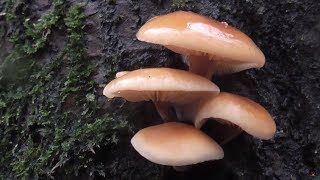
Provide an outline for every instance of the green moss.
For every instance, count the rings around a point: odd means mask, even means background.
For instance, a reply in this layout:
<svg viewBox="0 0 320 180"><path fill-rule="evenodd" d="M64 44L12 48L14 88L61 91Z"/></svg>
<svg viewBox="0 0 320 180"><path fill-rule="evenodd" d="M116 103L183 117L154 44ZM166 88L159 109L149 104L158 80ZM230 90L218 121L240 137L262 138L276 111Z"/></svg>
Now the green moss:
<svg viewBox="0 0 320 180"><path fill-rule="evenodd" d="M65 22L66 26L68 27L69 31L72 30L79 30L83 28L84 26L84 21L86 17L85 16L81 11L82 11L83 5L81 4L79 4L74 7L69 9L69 10L66 15Z"/></svg>
<svg viewBox="0 0 320 180"><path fill-rule="evenodd" d="M29 17L10 18L6 22L8 26L14 26L18 29L10 36L15 47L0 65L0 148L3 153L0 158L0 177L18 179L41 178L52 178L57 170L63 174L70 175L76 174L83 169L89 174L97 173L104 174L106 169L103 165L92 160L92 154L95 148L103 146L112 147L119 143L119 132L130 132L130 126L124 119L114 118L111 114L105 113L101 114L97 102L97 84L92 80L95 67L88 59L84 42L84 25L86 18L83 12L83 4L69 7L65 1L55 0L53 4L53 11L49 14L44 16L34 23L30 23ZM62 51L45 64L38 63L38 55L47 44L51 34L56 29L67 32L65 46ZM7 6L13 3L12 7L14 7L14 1L8 1ZM16 16L14 8L12 12Z"/></svg>
<svg viewBox="0 0 320 180"><path fill-rule="evenodd" d="M14 0L8 0L6 1L5 12L5 16L7 21L12 22L16 20L17 18L17 17L14 12L15 8L15 5L16 1Z"/></svg>
<svg viewBox="0 0 320 180"><path fill-rule="evenodd" d="M58 0L54 0L54 8L53 12L38 19L36 23L30 23L30 19L28 18L24 20L23 24L25 28L25 33L26 37L28 40L23 46L24 51L28 54L32 54L37 52L37 51L45 46L47 41L48 36L51 32L51 29L56 25L63 15L65 8L63 5L63 1Z"/></svg>

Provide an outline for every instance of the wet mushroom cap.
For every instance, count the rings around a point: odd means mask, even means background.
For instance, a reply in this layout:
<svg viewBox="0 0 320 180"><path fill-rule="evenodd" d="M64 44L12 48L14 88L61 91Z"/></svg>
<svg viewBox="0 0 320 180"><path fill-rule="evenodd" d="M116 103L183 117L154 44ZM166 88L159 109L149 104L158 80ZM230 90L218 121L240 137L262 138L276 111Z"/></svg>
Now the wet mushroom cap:
<svg viewBox="0 0 320 180"><path fill-rule="evenodd" d="M178 166L182 166L194 164L206 161L213 160L222 159L224 155L222 148L212 139L208 136L199 130L191 126L182 123L173 122L149 127L141 130L132 138L131 142L133 146L142 156L151 161L155 163L163 165Z"/></svg>
<svg viewBox="0 0 320 180"><path fill-rule="evenodd" d="M192 12L179 11L160 16L155 17L146 22L137 33L137 39L147 42L163 45L172 50L180 54L204 57L204 56L215 61L216 71L225 71L221 73L228 73L237 72L245 69L254 68L259 68L263 66L265 62L265 58L263 53L249 37L237 29L230 26L225 23L210 19Z"/></svg>
<svg viewBox="0 0 320 180"><path fill-rule="evenodd" d="M166 68L148 68L146 69L141 69L129 72L111 81L104 89L103 94L109 98L118 97L122 97L128 100L133 102L142 101L146 101L151 100L155 102L159 101L164 102L172 102L184 104L185 103L194 101L207 94L212 93L216 94L220 91L218 87L213 83L207 79L189 72L181 70Z"/></svg>
<svg viewBox="0 0 320 180"><path fill-rule="evenodd" d="M128 73L129 72L131 71L121 71L117 73L116 73L115 77L118 78Z"/></svg>
<svg viewBox="0 0 320 180"><path fill-rule="evenodd" d="M199 110L196 114L194 123L197 128L201 128L204 123L210 118L213 118L223 123L231 123L238 126L249 134L255 137L262 139L270 139L274 136L276 129L276 125L273 119L269 113L262 106L247 98L225 92L221 92L218 96L209 97L203 104L199 106Z"/></svg>

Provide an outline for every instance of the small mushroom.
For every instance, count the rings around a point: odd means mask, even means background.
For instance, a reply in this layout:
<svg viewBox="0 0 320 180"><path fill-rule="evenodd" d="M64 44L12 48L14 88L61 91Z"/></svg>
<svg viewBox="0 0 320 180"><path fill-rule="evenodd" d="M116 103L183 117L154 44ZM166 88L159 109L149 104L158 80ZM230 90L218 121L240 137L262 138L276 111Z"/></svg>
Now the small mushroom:
<svg viewBox="0 0 320 180"><path fill-rule="evenodd" d="M219 22L197 14L192 12L179 11L152 18L141 27L136 36L141 41L162 45L175 52L186 56L187 63L189 64L189 70L194 73L210 78L214 74L221 74L238 72L250 68L261 68L265 63L265 58L263 53L249 37L237 29L230 26L224 22Z"/></svg>
<svg viewBox="0 0 320 180"><path fill-rule="evenodd" d="M200 163L206 161L221 159L224 157L224 153L221 147L211 138L199 130L192 126L181 123L174 122L170 122L159 125L148 127L139 131L131 140L132 145L141 155L152 162L163 165L174 166L183 166Z"/></svg>
<svg viewBox="0 0 320 180"><path fill-rule="evenodd" d="M214 119L220 122L225 124L236 125L249 134L255 137L266 140L270 139L274 136L276 129L276 125L273 119L269 113L262 106L247 98L225 92L221 92L218 96L215 95L210 97L199 104L197 109L192 111L190 110L196 107L189 107L184 111L185 115L189 117L193 117L194 121L195 127L200 129L205 122L209 119ZM231 134L230 136L235 136Z"/></svg>
<svg viewBox="0 0 320 180"><path fill-rule="evenodd" d="M150 100L154 102L161 117L165 120L176 119L176 115L172 110L173 105L182 105L191 102L196 102L200 99L208 94L218 94L220 90L216 85L207 79L195 74L186 71L167 68L148 68L127 72L110 82L104 89L103 94L109 98L118 97L122 97L129 101L135 102L142 101L148 101Z"/></svg>

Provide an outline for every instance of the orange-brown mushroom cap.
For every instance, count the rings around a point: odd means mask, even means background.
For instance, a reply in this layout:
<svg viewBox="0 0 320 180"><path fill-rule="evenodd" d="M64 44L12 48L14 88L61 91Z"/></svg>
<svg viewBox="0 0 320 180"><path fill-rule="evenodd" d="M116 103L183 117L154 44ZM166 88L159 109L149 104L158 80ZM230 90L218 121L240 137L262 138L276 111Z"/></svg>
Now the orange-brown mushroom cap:
<svg viewBox="0 0 320 180"><path fill-rule="evenodd" d="M199 106L199 109L195 116L195 120L194 122L196 127L199 128L210 118L218 119L223 122L231 123L237 125L249 134L255 137L262 139L270 139L274 136L276 129L276 125L273 119L269 113L262 106L247 98L232 94L223 92L222 92L217 96L209 97L204 103Z"/></svg>
<svg viewBox="0 0 320 180"><path fill-rule="evenodd" d="M163 165L178 166L182 166L189 165L211 160L222 159L224 155L222 148L212 139L208 136L199 130L191 126L181 123L173 122L158 125L149 127L141 130L132 138L131 142L133 146L142 156L151 161L155 163Z"/></svg>
<svg viewBox="0 0 320 180"><path fill-rule="evenodd" d="M163 45L176 52L181 54L193 56L193 61L204 60L206 59L213 60L213 68L214 73L229 73L236 72L250 68L259 68L263 66L265 62L265 58L264 55L252 40L246 35L237 29L230 26L225 23L219 22L197 14L192 12L179 11L160 16L155 17L146 22L137 33L137 38L142 41Z"/></svg>
<svg viewBox="0 0 320 180"><path fill-rule="evenodd" d="M129 72L111 81L104 89L103 94L109 98L118 97L122 97L130 101L136 102L139 101L146 101L151 100L155 102L172 102L178 104L182 104L195 101L205 94L209 93L213 93L217 94L220 90L216 85L207 79L195 74L186 71L174 69L166 68L149 68L145 69L141 69Z"/></svg>

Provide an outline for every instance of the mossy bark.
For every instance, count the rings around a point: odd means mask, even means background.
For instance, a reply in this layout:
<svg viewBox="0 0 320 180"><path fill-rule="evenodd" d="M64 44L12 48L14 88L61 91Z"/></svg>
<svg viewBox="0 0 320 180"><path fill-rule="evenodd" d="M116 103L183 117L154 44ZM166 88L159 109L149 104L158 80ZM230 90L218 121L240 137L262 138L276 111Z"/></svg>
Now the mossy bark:
<svg viewBox="0 0 320 180"><path fill-rule="evenodd" d="M57 0L49 1L42 0L36 1L6 0L0 2L0 169L0 178L36 178L40 179L54 177L62 179L78 176L87 179L97 177L109 179L125 179L206 178L253 177L262 175L282 179L293 177L319 175L320 171L320 121L320 82L319 41L320 37L319 14L320 5L316 0L308 1L253 1L247 0L222 2L218 1L166 0L148 0L87 1L83 3ZM147 67L168 67L186 69L180 56L162 47L137 41L135 35L141 25L151 17L180 9L192 11L227 23L238 28L250 36L266 55L266 66L259 70L252 70L224 76L214 76L213 80L222 90L249 97L264 106L272 114L277 124L277 132L273 140L261 141L244 134L223 147L225 151L225 160L203 163L195 166L187 172L177 173L170 168L156 165L146 160L134 151L129 141L134 131L161 122L152 103L130 103L121 99L107 100L102 94L103 86L115 76L116 72Z"/></svg>

